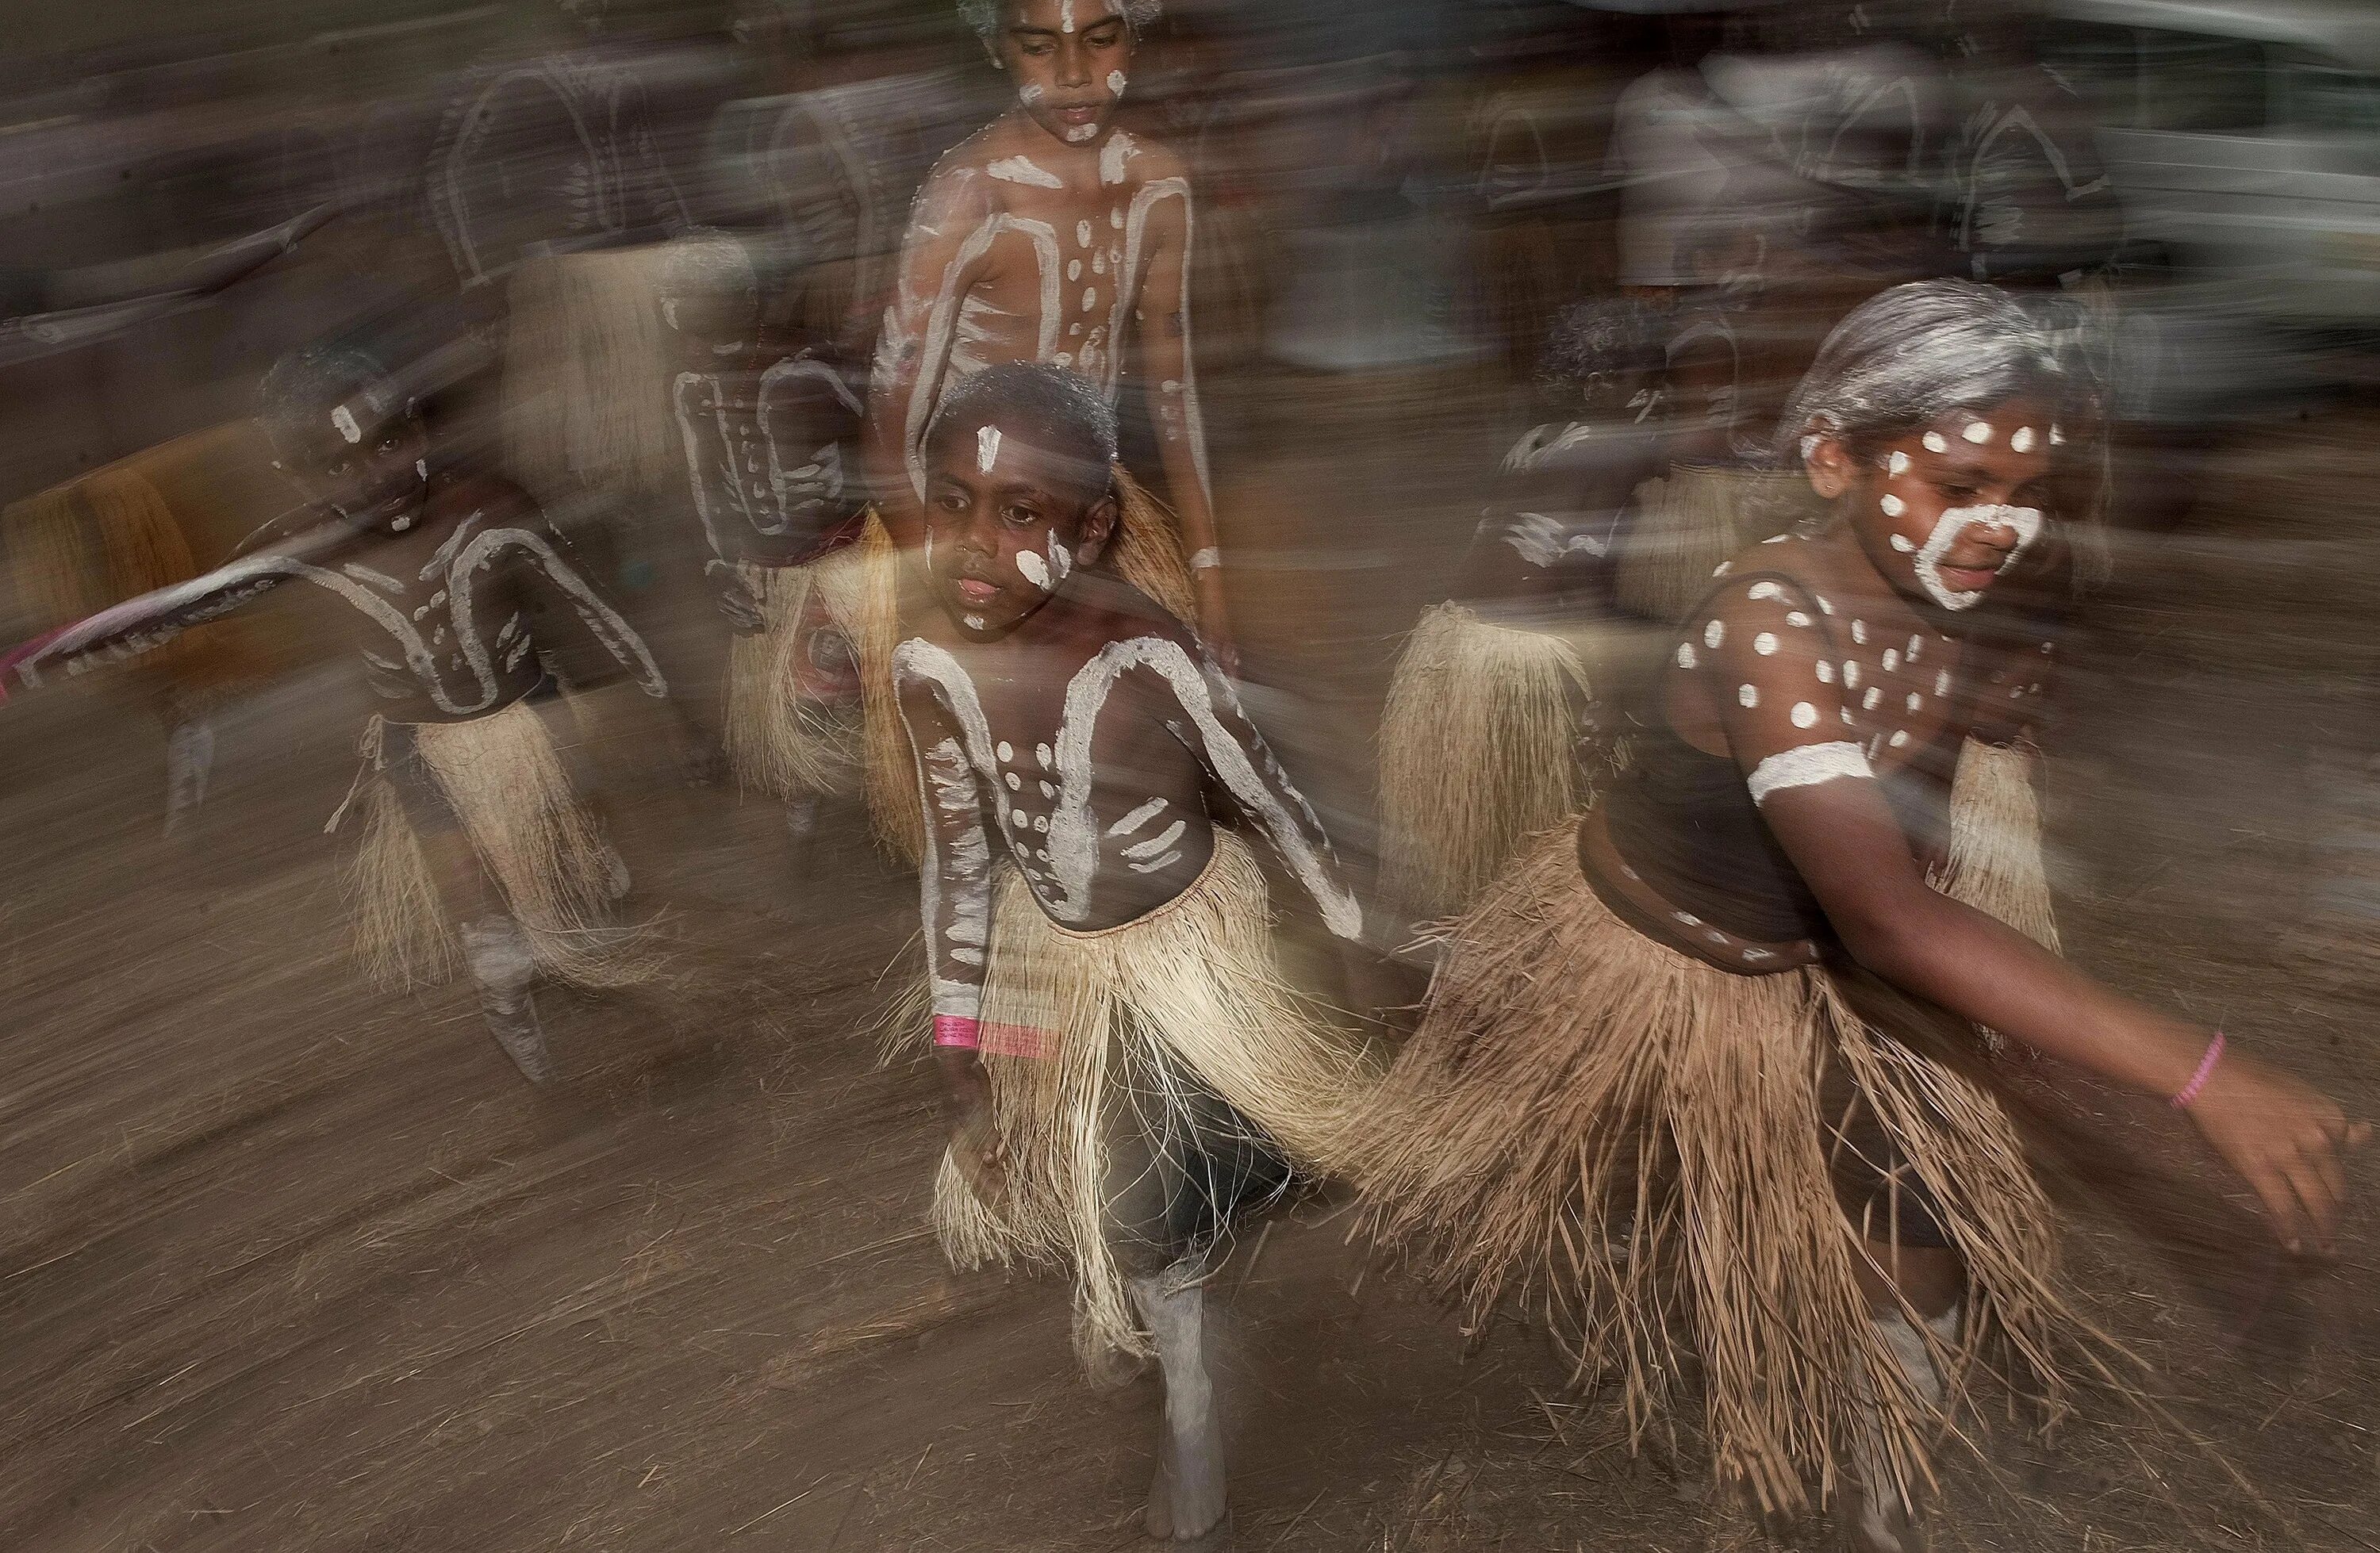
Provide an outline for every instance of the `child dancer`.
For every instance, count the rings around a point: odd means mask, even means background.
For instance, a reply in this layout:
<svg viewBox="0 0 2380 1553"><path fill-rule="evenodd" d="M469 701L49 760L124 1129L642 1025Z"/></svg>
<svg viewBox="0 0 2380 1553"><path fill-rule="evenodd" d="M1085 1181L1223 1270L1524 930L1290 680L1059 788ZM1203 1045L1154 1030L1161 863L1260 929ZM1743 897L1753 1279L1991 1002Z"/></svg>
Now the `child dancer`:
<svg viewBox="0 0 2380 1553"><path fill-rule="evenodd" d="M346 607L366 678L383 706L364 731L363 845L351 872L359 952L382 979L402 982L443 972L452 963L456 928L492 1034L532 1084L552 1072L529 993L540 971L588 988L624 986L653 969L604 919L629 883L622 861L578 803L565 755L574 736L551 689L545 655L592 649L658 698L667 688L642 641L571 561L566 546L519 489L483 475L431 468L427 427L399 384L372 358L349 347L310 347L282 358L263 382L265 419L284 468L310 499L299 514L267 526L225 567L132 600L0 656L0 685L32 686L145 651L295 578L316 585Z"/></svg>
<svg viewBox="0 0 2380 1553"><path fill-rule="evenodd" d="M809 835L819 796L838 787L858 756L856 640L868 553L856 546L866 504L856 456L863 406L834 359L821 351L783 353L761 346L759 284L743 244L715 230L678 238L661 269L661 309L682 351L670 399L684 450L691 507L706 545L705 576L735 637L730 649L723 719L725 750L739 784L780 798L796 839Z"/></svg>
<svg viewBox="0 0 2380 1553"><path fill-rule="evenodd" d="M1587 1370L1623 1377L1638 1427L1682 1363L1700 1371L1716 1472L1775 1514L1837 1494L1861 1547L1912 1547L1911 1496L1926 1476L1925 1445L1987 1352L2056 1396L2063 1308L2052 1280L2052 1219L2001 1106L1975 1078L1978 1025L2173 1101L2258 1192L2291 1245L2326 1242L2343 1188L2338 1155L2362 1136L2331 1102L2196 1028L2120 998L1963 900L2034 899L2032 927L2046 935L2046 894L1995 878L2011 847L1949 811L1954 767L2019 735L2040 699L2049 643L1994 644L1975 611L2046 527L2051 485L2082 408L2043 332L2009 298L1964 282L1895 286L1839 326L1788 406L1781 445L1832 509L1825 521L1738 554L1694 613L1641 707L1633 762L1580 823L1542 838L1452 929L1422 1022L1361 1124L1354 1164L1386 1232L1415 1243L1439 1278L1485 1310L1506 1290L1539 1295Z"/></svg>
<svg viewBox="0 0 2380 1553"><path fill-rule="evenodd" d="M937 1224L954 1261L1025 1258L1073 1266L1081 1349L1156 1353L1166 1382L1166 1422L1147 1521L1152 1535L1186 1539L1208 1533L1223 1516L1221 1446L1201 1351L1200 1258L1240 1205L1323 1150L1363 1070L1355 1047L1316 1020L1276 967L1262 875L1247 844L1212 821L1202 793L1211 783L1255 823L1345 946L1359 940L1364 922L1316 819L1187 628L1107 564L1117 519L1114 416L1097 386L1052 365L991 367L953 389L924 439L927 566L933 604L892 657L928 832L921 880L936 1043L953 1102L955 1131L937 1190Z"/></svg>

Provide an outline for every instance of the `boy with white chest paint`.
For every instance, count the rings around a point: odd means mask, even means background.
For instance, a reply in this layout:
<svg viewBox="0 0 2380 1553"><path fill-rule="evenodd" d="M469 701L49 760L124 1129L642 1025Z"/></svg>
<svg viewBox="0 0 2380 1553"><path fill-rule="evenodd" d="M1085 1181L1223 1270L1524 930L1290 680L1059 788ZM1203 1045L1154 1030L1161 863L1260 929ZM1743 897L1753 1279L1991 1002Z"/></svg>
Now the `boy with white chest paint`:
<svg viewBox="0 0 2380 1553"><path fill-rule="evenodd" d="M436 467L426 424L400 385L370 356L346 346L293 351L266 374L263 417L284 470L309 500L253 535L223 568L127 601L0 656L0 690L36 686L149 650L289 582L310 583L337 601L379 710L360 741L366 765L327 829L357 804L365 834L350 877L359 956L386 980L401 983L444 970L460 948L492 1036L530 1082L544 1083L552 1070L529 995L540 973L588 988L617 987L652 974L653 962L606 919L629 885L624 864L583 807L569 752L576 732L552 691L552 658L561 649L615 664L655 698L667 689L646 644L574 563L567 544L518 487L488 476Z"/></svg>
<svg viewBox="0 0 2380 1553"><path fill-rule="evenodd" d="M997 66L1016 80L1018 105L945 155L919 193L879 343L870 410L894 536L905 548L917 539L903 493L923 497L922 432L953 383L1006 360L1048 361L1086 376L1112 406L1128 355L1153 406L1164 476L1195 576L1200 634L1229 665L1232 658L1192 346L1188 291L1195 216L1186 164L1176 154L1118 128L1113 118L1128 86L1136 33L1155 20L1158 0L963 0L961 10Z"/></svg>
<svg viewBox="0 0 2380 1553"><path fill-rule="evenodd" d="M1356 1046L1315 1019L1274 964L1263 877L1247 844L1212 822L1201 791L1219 785L1263 834L1352 954L1364 921L1318 825L1188 629L1113 572L1103 557L1116 522L1113 413L1095 384L1053 365L1013 363L990 369L954 389L921 443L927 471L923 545L934 608L893 650L893 670L929 830L921 880L936 1043L952 1099L955 1132L937 1187L936 1218L947 1252L962 1265L1022 1257L1074 1267L1078 1344L1088 1361L1111 1350L1157 1354L1166 1381L1166 1418L1147 1520L1153 1535L1186 1539L1208 1533L1223 1516L1220 1440L1201 1349L1200 1264L1239 1205L1284 1184L1288 1164L1324 1157L1365 1068Z"/></svg>

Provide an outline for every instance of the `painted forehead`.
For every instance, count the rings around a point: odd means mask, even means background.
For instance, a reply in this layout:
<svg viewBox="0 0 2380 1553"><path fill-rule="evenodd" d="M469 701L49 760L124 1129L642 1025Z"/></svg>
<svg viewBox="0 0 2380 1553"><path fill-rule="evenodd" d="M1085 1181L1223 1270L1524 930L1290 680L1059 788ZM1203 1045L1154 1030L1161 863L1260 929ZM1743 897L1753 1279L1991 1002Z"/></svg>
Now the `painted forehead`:
<svg viewBox="0 0 2380 1553"><path fill-rule="evenodd" d="M1904 443L1912 441L1931 454L1951 455L1954 462L1968 463L1998 447L2021 455L2042 454L2065 441L2063 431L2046 406L2031 401L2012 401L1983 409L1959 409L1946 413L1914 434L1897 439ZM1906 466L1906 454L1895 454L1891 459L1895 472Z"/></svg>
<svg viewBox="0 0 2380 1553"><path fill-rule="evenodd" d="M1014 419L990 415L959 418L936 429L932 441L936 469L944 473L960 470L1010 483L1047 486L1062 483L1082 488L1104 487L1106 477L1103 466L1087 446L1089 436L1076 438L1050 429L1019 425Z"/></svg>
<svg viewBox="0 0 2380 1553"><path fill-rule="evenodd" d="M1124 8L1119 0L1008 0L1006 20L1010 30L1073 32L1125 18Z"/></svg>

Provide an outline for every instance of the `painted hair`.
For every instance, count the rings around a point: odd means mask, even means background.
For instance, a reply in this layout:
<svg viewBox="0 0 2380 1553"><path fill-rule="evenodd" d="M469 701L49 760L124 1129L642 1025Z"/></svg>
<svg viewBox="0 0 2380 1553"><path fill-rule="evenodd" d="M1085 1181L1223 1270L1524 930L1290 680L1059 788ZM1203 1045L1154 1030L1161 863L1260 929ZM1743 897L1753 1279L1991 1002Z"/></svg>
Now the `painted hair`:
<svg viewBox="0 0 2380 1553"><path fill-rule="evenodd" d="M974 33L988 45L993 42L1000 31L1004 12L1013 0L958 0L957 8L962 18ZM1107 0L1112 8L1111 14L1122 13L1135 38L1146 31L1162 12L1162 0Z"/></svg>
<svg viewBox="0 0 2380 1553"><path fill-rule="evenodd" d="M286 457L304 445L301 437L337 407L363 395L383 414L406 406L410 398L392 374L372 354L353 344L333 343L302 346L282 355L266 372L260 386L261 421L276 450Z"/></svg>
<svg viewBox="0 0 2380 1553"><path fill-rule="evenodd" d="M1564 309L1554 321L1537 362L1536 380L1537 387L1548 394L1582 390L1595 375L1621 376L1658 371L1664 363L1660 317L1649 304L1627 297L1578 303Z"/></svg>
<svg viewBox="0 0 2380 1553"><path fill-rule="evenodd" d="M924 439L930 444L945 423L959 425L973 418L999 415L1022 419L1027 430L1047 436L1055 450L1076 454L1104 471L1115 462L1119 451L1116 412L1095 385L1079 374L1050 363L1018 361L993 366L968 376L951 388L928 428Z"/></svg>
<svg viewBox="0 0 2380 1553"><path fill-rule="evenodd" d="M1864 449L1958 411L1985 409L2024 393L2044 398L2053 414L2079 419L2085 411L2085 386L2064 362L2057 329L1998 289L1964 281L1934 280L1896 285L1864 301L1836 326L1791 397L1779 427L1775 453L1780 467L1799 467L1808 438L1828 435Z"/></svg>

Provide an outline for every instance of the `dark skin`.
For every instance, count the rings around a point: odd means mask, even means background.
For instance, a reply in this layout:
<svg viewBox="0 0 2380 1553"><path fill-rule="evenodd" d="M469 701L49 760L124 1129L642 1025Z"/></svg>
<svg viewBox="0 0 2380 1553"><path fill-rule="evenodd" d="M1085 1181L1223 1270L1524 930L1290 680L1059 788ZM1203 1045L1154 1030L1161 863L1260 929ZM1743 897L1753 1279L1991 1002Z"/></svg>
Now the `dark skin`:
<svg viewBox="0 0 2380 1553"><path fill-rule="evenodd" d="M994 836L1020 867L1045 909L1077 931L1128 924L1183 893L1204 869L1215 843L1204 794L1209 781L1255 784L1251 807L1295 872L1319 868L1336 888L1326 843L1257 737L1208 673L1187 687L1174 675L1197 673L1197 645L1186 628L1099 564L1116 526L1116 504L1098 453L1009 411L948 418L929 441L926 559L933 611L922 611L912 640L957 665L983 722L976 741L1009 752L991 783L972 770L927 793L932 870ZM941 1049L957 1140L954 1155L979 1192L997 1197L1004 1168L990 1129L985 1073L974 1050ZM902 712L918 749L958 748L972 724L938 684L904 681ZM1093 706L1068 705L1087 664L1123 643L1177 667L1125 666ZM1072 828L1096 851L1085 875L1070 883L1056 831ZM936 975L962 981L980 975L936 949ZM938 874L946 898L970 887L960 874ZM1087 735L1087 758L1069 766L1068 738ZM1069 820L1061 789L1084 795L1080 820Z"/></svg>
<svg viewBox="0 0 2380 1553"><path fill-rule="evenodd" d="M1976 616L1938 603L1919 576L1915 556L1946 510L2046 504L2052 465L2049 408L2020 398L1857 447L1821 433L1805 458L1813 488L1837 504L1838 517L1819 535L1737 558L1739 571L1771 565L1801 580L1802 589L1762 601L1727 588L1665 677L1664 706L1674 727L1699 749L1733 758L1749 772L1770 755L1832 737L1862 742L1877 774L1910 766L1944 784L1967 729L2006 724L2030 691L2007 662L1982 660L1964 640ZM2214 1033L2145 1007L2098 985L2015 930L1933 890L1878 782L1840 780L1772 791L1762 815L1857 963L1900 988L2045 1052L2152 1095L2173 1096L2192 1079ZM2346 1186L2340 1155L2369 1136L2335 1102L2230 1048L2188 1110L2211 1145L2259 1195L2282 1241L2294 1251L2329 1251ZM1992 521L1962 528L1940 557L1940 583L1953 592L1988 594L2020 546L2019 526ZM1876 1264L1922 1311L1947 1309L1961 1282L1949 1254L1869 1246ZM1824 633L1791 623L1786 613L1811 597L1828 601ZM1859 621L1864 646L1847 640L1850 621ZM1989 429L1982 442L1962 434L1977 424Z"/></svg>

